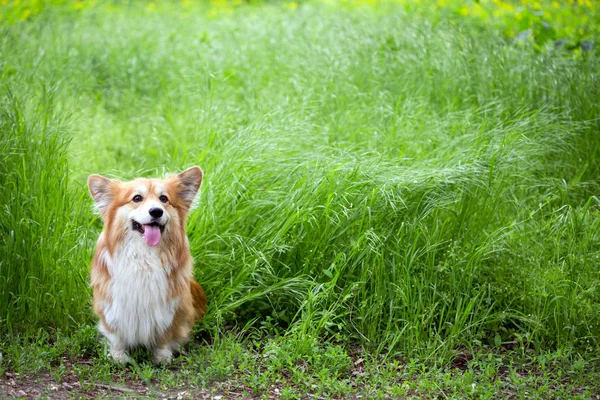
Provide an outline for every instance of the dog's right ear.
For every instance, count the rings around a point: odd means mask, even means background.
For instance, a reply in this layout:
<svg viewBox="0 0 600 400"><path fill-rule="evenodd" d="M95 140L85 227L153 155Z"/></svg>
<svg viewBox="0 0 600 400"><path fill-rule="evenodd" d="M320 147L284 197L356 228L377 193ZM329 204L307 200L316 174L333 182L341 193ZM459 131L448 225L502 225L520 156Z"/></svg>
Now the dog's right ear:
<svg viewBox="0 0 600 400"><path fill-rule="evenodd" d="M90 193L92 197L96 203L96 205L101 212L105 212L109 205L113 199L113 193L111 189L111 184L114 182L109 179L99 175L94 174L89 176L88 181L88 186Z"/></svg>

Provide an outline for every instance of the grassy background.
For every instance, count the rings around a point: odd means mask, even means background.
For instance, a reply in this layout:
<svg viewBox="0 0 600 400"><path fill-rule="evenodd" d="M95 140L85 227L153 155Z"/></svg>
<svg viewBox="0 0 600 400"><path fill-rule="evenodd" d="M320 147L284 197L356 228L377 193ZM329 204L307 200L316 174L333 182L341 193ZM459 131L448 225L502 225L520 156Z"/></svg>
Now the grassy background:
<svg viewBox="0 0 600 400"><path fill-rule="evenodd" d="M188 229L197 279L205 286L210 300L209 311L199 329L217 336L223 327L260 326L263 332L360 344L377 353L390 351L426 360L448 360L455 349L512 343L539 348L574 348L586 352L598 349L600 314L599 149L599 71L595 49L577 57L561 50L544 52L506 40L496 28L438 14L420 15L400 5L337 7L313 4L183 8L165 3L155 10L134 3L73 10L66 7L48 8L23 22L0 26L0 177L0 324L3 333L59 328L66 331L93 323L87 270L101 222L93 214L85 183L90 172L125 178L160 175L196 164L206 170L198 207L189 218Z"/></svg>

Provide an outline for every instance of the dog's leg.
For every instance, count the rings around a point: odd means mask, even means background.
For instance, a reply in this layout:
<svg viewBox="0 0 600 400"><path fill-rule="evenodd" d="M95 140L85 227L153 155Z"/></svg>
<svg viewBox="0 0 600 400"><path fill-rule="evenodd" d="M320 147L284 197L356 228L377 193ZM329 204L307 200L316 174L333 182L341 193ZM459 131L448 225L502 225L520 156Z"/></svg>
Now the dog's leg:
<svg viewBox="0 0 600 400"><path fill-rule="evenodd" d="M177 337L179 338L174 338L169 342L169 346L171 350L174 354L179 354L180 352L181 347L189 341L189 337L186 335L187 336Z"/></svg>
<svg viewBox="0 0 600 400"><path fill-rule="evenodd" d="M165 364L170 364L172 357L172 353L171 346L167 343L163 344L157 346L153 351L153 362L156 364L164 363Z"/></svg>
<svg viewBox="0 0 600 400"><path fill-rule="evenodd" d="M173 340L169 342L169 346L171 350L174 354L179 354L180 352L180 350L181 346L185 343L181 343L175 340Z"/></svg>
<svg viewBox="0 0 600 400"><path fill-rule="evenodd" d="M171 349L174 354L181 354L181 347L190 341L190 333L195 320L189 319L187 322L183 322L175 331L174 329L173 335L169 341L169 345Z"/></svg>
<svg viewBox="0 0 600 400"><path fill-rule="evenodd" d="M106 337L109 344L111 357L116 361L122 364L126 364L132 361L127 352L127 347L119 337L118 335L110 331L100 322L98 326L100 332Z"/></svg>

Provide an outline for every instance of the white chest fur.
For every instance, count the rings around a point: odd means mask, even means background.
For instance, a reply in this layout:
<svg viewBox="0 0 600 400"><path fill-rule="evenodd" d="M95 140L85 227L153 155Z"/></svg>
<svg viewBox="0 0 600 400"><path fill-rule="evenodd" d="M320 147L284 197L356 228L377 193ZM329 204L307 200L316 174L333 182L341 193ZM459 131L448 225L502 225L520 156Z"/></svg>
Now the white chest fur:
<svg viewBox="0 0 600 400"><path fill-rule="evenodd" d="M179 302L178 298L168 300L168 277L170 270L170 265L163 265L160 255L156 247L147 246L142 240L127 240L115 251L114 257L107 261L108 269L112 279L110 290L111 302L104 305L104 314L106 321L126 347L142 346L153 346L159 338L171 325Z"/></svg>

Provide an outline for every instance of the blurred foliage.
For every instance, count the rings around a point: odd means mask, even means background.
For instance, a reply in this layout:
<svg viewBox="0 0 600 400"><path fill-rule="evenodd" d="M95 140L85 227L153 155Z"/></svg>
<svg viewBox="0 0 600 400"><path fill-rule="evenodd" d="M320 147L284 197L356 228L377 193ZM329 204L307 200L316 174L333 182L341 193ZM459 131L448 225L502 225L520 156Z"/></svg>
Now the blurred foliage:
<svg viewBox="0 0 600 400"><path fill-rule="evenodd" d="M600 3L587 0L543 0L539 1L525 0L516 1L490 0L473 1L443 0L437 0L437 6L448 10L458 16L496 25L502 30L507 37L514 38L517 42L532 43L538 50L543 50L555 48L565 48L573 50L575 54L591 49L600 35Z"/></svg>
<svg viewBox="0 0 600 400"><path fill-rule="evenodd" d="M533 45L537 50L548 50L558 48L564 48L572 51L575 55L591 50L600 36L600 2L589 0L436 0L321 0L320 3L347 8L366 6L381 7L391 3L401 3L408 13L427 14L438 17L465 19L475 23L492 24L517 43ZM15 23L28 20L48 8L59 6L65 11L75 11L98 7L102 7L106 10L118 11L120 7L130 5L136 1L105 2L72 0L0 0L0 23ZM159 12L169 8L177 8L183 11L202 8L211 16L215 17L231 13L237 7L249 4L266 4L265 0L157 0L143 3L148 12ZM278 2L284 9L295 10L299 4L295 1Z"/></svg>
<svg viewBox="0 0 600 400"><path fill-rule="evenodd" d="M600 2L587 0L436 0L394 0L403 5L407 12L425 15L468 20L472 22L495 26L507 37L518 43L532 45L538 50L565 49L571 50L575 55L591 50L600 36ZM384 0L341 0L348 4L370 4L376 6L388 2Z"/></svg>

